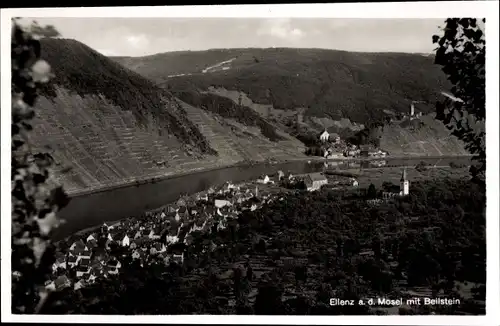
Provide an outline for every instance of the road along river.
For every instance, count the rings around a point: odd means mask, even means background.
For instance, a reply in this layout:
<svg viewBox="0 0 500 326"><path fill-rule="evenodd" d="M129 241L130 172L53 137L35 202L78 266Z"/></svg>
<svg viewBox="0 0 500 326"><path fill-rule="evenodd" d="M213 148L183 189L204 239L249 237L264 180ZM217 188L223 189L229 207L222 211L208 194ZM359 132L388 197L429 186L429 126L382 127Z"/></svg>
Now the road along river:
<svg viewBox="0 0 500 326"><path fill-rule="evenodd" d="M314 160L309 162L305 161L298 161L272 165L268 164L259 164L247 166L236 166L172 177L156 182L117 188L85 195L74 196L68 205L59 214L67 222L60 226L54 235L54 239L60 239L78 231L107 222L116 221L127 217L138 216L145 211L157 208L175 201L183 194L193 194L207 189L211 186L217 186L229 181L237 183L256 179L263 174L273 174L280 170L297 174L301 174L322 171L326 168L323 161ZM328 165L337 169L347 169L355 167L368 168L390 166L413 166L424 160L425 164L445 166L453 162L460 164L469 164L471 157L437 158L430 159L425 157L419 158L412 157L394 159L388 158L369 161L329 161Z"/></svg>

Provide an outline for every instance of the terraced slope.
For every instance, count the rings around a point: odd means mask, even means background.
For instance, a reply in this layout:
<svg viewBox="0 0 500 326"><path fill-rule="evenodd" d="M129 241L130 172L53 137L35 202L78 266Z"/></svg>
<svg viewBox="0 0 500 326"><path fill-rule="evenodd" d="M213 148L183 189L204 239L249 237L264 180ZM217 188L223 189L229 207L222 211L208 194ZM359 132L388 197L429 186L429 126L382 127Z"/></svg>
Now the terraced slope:
<svg viewBox="0 0 500 326"><path fill-rule="evenodd" d="M219 154L219 161L226 164L241 161L263 161L268 159L285 160L304 157L304 145L296 139L279 130L276 131L282 139L278 141L272 141L267 138L258 127L247 126L232 119L223 117L215 113L195 107L186 103L182 102L182 106L190 120L196 124L201 132L209 142L210 146L216 150Z"/></svg>
<svg viewBox="0 0 500 326"><path fill-rule="evenodd" d="M85 192L174 174L246 161L262 161L268 159L287 159L303 156L303 147L300 142L272 126L258 114L249 111L241 117L233 111L213 106L210 112L189 105L176 98L173 94L140 75L107 58L80 42L64 39L44 39L42 43L42 57L51 64L55 77L52 82L41 91L34 131L31 138L35 152L49 152L54 159L56 175L70 194ZM220 69L216 65L208 69ZM204 99L211 99L209 94ZM202 105L211 104L205 101Z"/></svg>
<svg viewBox="0 0 500 326"><path fill-rule="evenodd" d="M380 143L380 147L388 151L392 155L396 156L417 155L428 155L432 156L443 155L467 155L469 154L464 145L459 139L451 135L441 122L436 120L432 114L422 116L420 119L414 121L414 127L394 123L384 127Z"/></svg>
<svg viewBox="0 0 500 326"><path fill-rule="evenodd" d="M393 123L385 126L381 138L380 146L393 155L400 156L468 155L463 143L450 133L442 123L434 118L434 114L431 113L409 123ZM241 92L227 90L223 88L219 88L209 87L208 92L231 99L235 103L239 102L264 116L270 115L278 118L277 121L281 121L285 118L289 117L293 117L300 113L300 110L282 110L276 109L270 105L264 105L255 103L245 94ZM333 126L337 131L343 128L348 128L352 130L359 130L363 128L363 125L354 125L350 124L348 119L335 120L328 118L306 117L305 123L310 128L319 133L322 126L327 128ZM421 121L419 128L413 128L414 125L418 125Z"/></svg>
<svg viewBox="0 0 500 326"><path fill-rule="evenodd" d="M195 124L191 122L179 108L175 98L143 77L106 58L83 44L73 40L42 40L42 57L50 63L56 76L50 86L43 89L37 105L39 109L32 140L35 151L49 151L56 163L56 174L68 191L72 193L117 185L147 178L162 176L199 167L210 167L216 160L217 153L210 146ZM67 167L72 169L65 173Z"/></svg>

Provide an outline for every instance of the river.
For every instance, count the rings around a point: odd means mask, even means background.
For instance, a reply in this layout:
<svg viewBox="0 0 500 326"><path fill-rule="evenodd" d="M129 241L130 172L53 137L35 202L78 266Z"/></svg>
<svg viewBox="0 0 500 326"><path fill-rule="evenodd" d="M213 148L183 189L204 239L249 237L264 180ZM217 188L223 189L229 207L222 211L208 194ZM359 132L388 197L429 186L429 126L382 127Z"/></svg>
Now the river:
<svg viewBox="0 0 500 326"><path fill-rule="evenodd" d="M236 183L256 179L263 174L273 174L280 170L297 174L316 172L324 170L324 162L320 161L298 161L272 165L266 164L261 164L250 166L227 167L221 169L194 173L187 175L172 177L156 182L117 188L99 192L72 197L70 203L59 214L66 222L59 227L54 235L54 239L60 239L83 229L98 225L104 222L116 221L128 217L139 216L145 211L157 208L175 201L182 194L193 194L207 189L211 186L221 185L227 181L231 181ZM371 162L347 161L330 161L328 166L340 169L358 167L362 169L367 168L390 166L412 166L423 160L428 164L444 166L451 162L468 164L471 158L445 158L433 159L412 157L394 159L388 158L375 160Z"/></svg>

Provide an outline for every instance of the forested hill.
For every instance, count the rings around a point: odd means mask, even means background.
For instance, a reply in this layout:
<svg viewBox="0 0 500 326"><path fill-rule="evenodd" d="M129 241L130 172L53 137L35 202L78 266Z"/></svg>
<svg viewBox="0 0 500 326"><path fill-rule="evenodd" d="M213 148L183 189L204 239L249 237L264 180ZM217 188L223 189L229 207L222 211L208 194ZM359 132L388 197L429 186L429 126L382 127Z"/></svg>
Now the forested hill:
<svg viewBox="0 0 500 326"><path fill-rule="evenodd" d="M347 118L354 122L361 123L382 118L389 112L408 112L411 101L422 101L433 104L441 91L449 88L445 76L433 62L434 57L417 54L391 53L360 53L332 50L279 48L259 49L222 49L190 52L192 51L173 52L141 57L114 57L113 59L174 92L189 89L207 90L210 86L243 92L255 103L273 105L274 109L293 110L306 107L305 116L326 117L336 120ZM433 110L433 105L427 105L422 109L426 114Z"/></svg>

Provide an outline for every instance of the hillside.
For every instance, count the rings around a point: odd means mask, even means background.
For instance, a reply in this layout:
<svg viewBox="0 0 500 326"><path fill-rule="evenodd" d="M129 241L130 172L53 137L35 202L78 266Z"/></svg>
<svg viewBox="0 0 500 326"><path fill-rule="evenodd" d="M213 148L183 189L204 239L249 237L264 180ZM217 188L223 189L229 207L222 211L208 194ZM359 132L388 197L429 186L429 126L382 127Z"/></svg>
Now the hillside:
<svg viewBox="0 0 500 326"><path fill-rule="evenodd" d="M396 119L403 114L408 114L413 100L416 113L422 113L424 123L418 128L393 123L386 125L385 130L381 135L381 147L398 155L458 155L467 153L462 143L450 134L443 124L433 119L434 103L441 95L441 91L449 86L444 75L433 62L433 57L414 54L390 53L353 53L342 51L311 49L224 49L220 50L173 52L143 57L113 57L120 63L149 78L191 104L213 112L234 113L237 106L240 120L247 120L242 115L251 115L245 109L256 112L268 122L294 136L301 134L314 134L326 129L340 134L342 138L346 138L377 120L386 123L388 118Z"/></svg>
<svg viewBox="0 0 500 326"><path fill-rule="evenodd" d="M465 149L465 145L457 138L451 135L441 122L435 119L435 114L429 114L423 116L419 119L412 121L413 127L407 126L407 122L398 123L394 123L384 126L380 140L380 147L387 151L394 156L407 156L428 155L433 156L446 155L469 155L469 152Z"/></svg>
<svg viewBox="0 0 500 326"><path fill-rule="evenodd" d="M358 123L365 123L370 120L383 118L385 109L397 112L408 112L411 101L415 100L433 103L441 90L447 89L447 82L439 67L433 64L433 58L420 55L397 53L356 53L332 50L309 49L273 48L271 49L228 49L193 52L174 52L136 58L114 57L117 61L173 91L183 91L187 89L197 89L206 90L211 86L244 92L254 102L260 104L272 104L275 109L286 109L307 108L304 112L305 116L329 117L335 120L346 118Z"/></svg>
<svg viewBox="0 0 500 326"><path fill-rule="evenodd" d="M275 157L288 158L302 155L297 149L302 144L275 128L257 114L247 116L246 120L239 119L237 115L213 108L213 114L206 113L181 101L166 90L161 88L142 76L105 57L83 44L73 40L61 39L43 39L42 44L42 57L50 63L55 76L52 83L42 90L37 104L38 112L32 137L35 152L49 152L55 161L55 172L69 193L91 190L203 168L209 168L245 160L262 160ZM238 120L251 125L239 124Z"/></svg>

